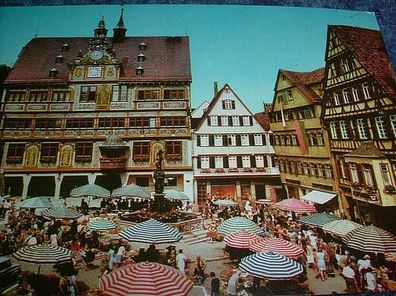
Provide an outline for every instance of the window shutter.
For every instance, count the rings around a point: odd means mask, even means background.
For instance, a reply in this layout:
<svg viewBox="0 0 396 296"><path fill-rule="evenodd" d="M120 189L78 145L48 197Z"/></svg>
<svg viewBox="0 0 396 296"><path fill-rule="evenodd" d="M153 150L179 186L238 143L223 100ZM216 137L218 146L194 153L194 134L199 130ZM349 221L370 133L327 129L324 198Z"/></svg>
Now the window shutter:
<svg viewBox="0 0 396 296"><path fill-rule="evenodd" d="M164 99L167 99L165 100L170 99L170 90L164 90Z"/></svg>
<svg viewBox="0 0 396 296"><path fill-rule="evenodd" d="M250 157L251 162L251 166L252 168L256 168L256 160L254 155Z"/></svg>
<svg viewBox="0 0 396 296"><path fill-rule="evenodd" d="M242 164L242 157L241 156L237 156L237 166L238 168L242 168L243 167Z"/></svg>
<svg viewBox="0 0 396 296"><path fill-rule="evenodd" d="M228 144L227 135L223 135L223 146L228 146Z"/></svg>
<svg viewBox="0 0 396 296"><path fill-rule="evenodd" d="M251 116L249 116L250 126L253 126L253 117Z"/></svg>
<svg viewBox="0 0 396 296"><path fill-rule="evenodd" d="M225 168L229 168L229 165L228 158L229 157L225 156L223 158L223 167Z"/></svg>
<svg viewBox="0 0 396 296"><path fill-rule="evenodd" d="M274 145L273 136L271 133L269 136L269 141L271 146L273 146Z"/></svg>
<svg viewBox="0 0 396 296"><path fill-rule="evenodd" d="M201 146L201 136L199 135L197 135L197 146Z"/></svg>
<svg viewBox="0 0 396 296"><path fill-rule="evenodd" d="M230 103L232 103L232 109L235 109L235 101L234 100Z"/></svg>
<svg viewBox="0 0 396 296"><path fill-rule="evenodd" d="M207 125L210 126L211 126L211 118L209 115L207 118Z"/></svg>
<svg viewBox="0 0 396 296"><path fill-rule="evenodd" d="M243 124L243 116L239 116L239 125L242 126Z"/></svg>
<svg viewBox="0 0 396 296"><path fill-rule="evenodd" d="M209 167L211 168L215 168L215 158L214 157L210 157L209 160Z"/></svg>
<svg viewBox="0 0 396 296"><path fill-rule="evenodd" d="M266 135L264 134L265 135L261 135L262 139L262 142L264 146L267 145L266 142Z"/></svg>
<svg viewBox="0 0 396 296"><path fill-rule="evenodd" d="M222 109L225 109L225 101L222 101Z"/></svg>
<svg viewBox="0 0 396 296"><path fill-rule="evenodd" d="M345 162L343 163L344 165L344 171L346 175L348 181L352 181L351 173L349 163Z"/></svg>
<svg viewBox="0 0 396 296"><path fill-rule="evenodd" d="M210 147L214 146L214 135L209 135L209 146L212 146Z"/></svg>
<svg viewBox="0 0 396 296"><path fill-rule="evenodd" d="M236 137L236 146L241 146L241 135L237 134Z"/></svg>
<svg viewBox="0 0 396 296"><path fill-rule="evenodd" d="M268 167L268 162L267 157L265 154L263 158L264 160L264 167Z"/></svg>
<svg viewBox="0 0 396 296"><path fill-rule="evenodd" d="M371 174L372 179L374 187L377 188L377 184L374 171L372 165L369 166L369 167Z"/></svg>
<svg viewBox="0 0 396 296"><path fill-rule="evenodd" d="M365 184L364 177L363 166L359 164L356 164L357 171L359 179L359 183L364 184Z"/></svg>
<svg viewBox="0 0 396 296"><path fill-rule="evenodd" d="M218 116L217 117L218 126L221 126L221 118L222 117Z"/></svg>
<svg viewBox="0 0 396 296"><path fill-rule="evenodd" d="M200 169L201 167L201 158L199 157L197 157L197 168Z"/></svg>
<svg viewBox="0 0 396 296"><path fill-rule="evenodd" d="M228 116L228 124L229 126L233 126L232 117L233 116Z"/></svg>
<svg viewBox="0 0 396 296"><path fill-rule="evenodd" d="M251 146L255 146L254 135L250 134L249 137L249 145Z"/></svg>

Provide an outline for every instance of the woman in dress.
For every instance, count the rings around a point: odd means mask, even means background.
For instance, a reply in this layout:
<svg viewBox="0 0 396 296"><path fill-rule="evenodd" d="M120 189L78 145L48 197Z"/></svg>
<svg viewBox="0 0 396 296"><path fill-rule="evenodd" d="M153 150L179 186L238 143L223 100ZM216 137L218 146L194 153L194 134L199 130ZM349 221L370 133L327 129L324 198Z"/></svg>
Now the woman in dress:
<svg viewBox="0 0 396 296"><path fill-rule="evenodd" d="M325 258L326 254L325 254L324 250L320 249L318 249L317 254L317 266L319 270L319 275L322 281L323 281L327 278L326 273L326 263Z"/></svg>

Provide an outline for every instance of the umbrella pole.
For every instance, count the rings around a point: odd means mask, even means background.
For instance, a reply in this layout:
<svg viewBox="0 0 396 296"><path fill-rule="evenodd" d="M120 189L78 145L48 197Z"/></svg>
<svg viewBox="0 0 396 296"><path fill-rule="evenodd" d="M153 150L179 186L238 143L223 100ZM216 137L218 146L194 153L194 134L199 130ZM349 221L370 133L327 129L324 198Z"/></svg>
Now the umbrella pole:
<svg viewBox="0 0 396 296"><path fill-rule="evenodd" d="M39 276L40 272L41 266L42 265L38 264L38 269L37 273Z"/></svg>

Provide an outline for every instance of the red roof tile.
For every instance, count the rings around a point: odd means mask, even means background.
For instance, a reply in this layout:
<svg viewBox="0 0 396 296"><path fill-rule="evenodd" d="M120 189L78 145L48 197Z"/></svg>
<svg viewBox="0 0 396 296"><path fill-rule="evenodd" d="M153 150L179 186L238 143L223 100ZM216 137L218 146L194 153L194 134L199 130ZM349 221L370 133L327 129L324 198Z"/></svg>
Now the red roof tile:
<svg viewBox="0 0 396 296"><path fill-rule="evenodd" d="M394 77L395 74L392 69L389 57L386 50L382 36L380 31L348 26L329 26L329 30L333 31L339 39L348 49L352 51L355 56L364 67L384 89L389 95L396 96L396 87Z"/></svg>
<svg viewBox="0 0 396 296"><path fill-rule="evenodd" d="M124 42L113 44L116 57L120 60L123 68L123 76L119 78L122 81L141 82L148 81L191 81L191 69L190 62L189 41L189 37L126 37ZM80 50L85 54L88 50L89 37L64 38L59 37L55 38L36 38L31 40L22 50L18 59L8 77L6 83L37 82L67 82L68 78L68 63L72 63L77 56ZM146 57L145 62L138 62L137 55L142 52L139 49L139 43L145 43L147 46L143 52ZM59 71L55 78L48 77L50 68L55 68ZM144 68L144 73L141 77L136 75L136 68L140 65ZM64 59L62 63L55 63L56 57L61 54ZM70 46L68 51L61 51L62 44L66 43ZM112 38L108 38L110 44Z"/></svg>
<svg viewBox="0 0 396 296"><path fill-rule="evenodd" d="M311 89L310 85L321 83L324 78L324 68L320 68L309 72L296 72L280 69L280 72L287 77L287 78L291 83L295 84L298 89L309 99L314 102L320 101L322 98Z"/></svg>
<svg viewBox="0 0 396 296"><path fill-rule="evenodd" d="M263 112L262 112L254 114L255 119L256 119L261 126L267 131L271 130L270 129L270 126L269 111L265 111Z"/></svg>

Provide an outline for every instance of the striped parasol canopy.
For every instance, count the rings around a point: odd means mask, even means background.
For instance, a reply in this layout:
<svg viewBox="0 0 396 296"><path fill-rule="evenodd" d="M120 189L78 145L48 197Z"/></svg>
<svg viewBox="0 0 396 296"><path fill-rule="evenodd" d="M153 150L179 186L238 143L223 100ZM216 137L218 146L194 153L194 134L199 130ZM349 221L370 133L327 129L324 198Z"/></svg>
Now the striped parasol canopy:
<svg viewBox="0 0 396 296"><path fill-rule="evenodd" d="M42 264L55 264L70 261L72 253L71 250L58 246L43 244L39 244L41 245L28 246L20 249L16 252L12 254L17 260L31 263Z"/></svg>
<svg viewBox="0 0 396 296"><path fill-rule="evenodd" d="M303 272L303 266L296 261L285 256L271 252L263 252L257 253L242 258L239 267L241 269L256 277L263 278L271 280L282 280L291 279L299 275Z"/></svg>
<svg viewBox="0 0 396 296"><path fill-rule="evenodd" d="M221 206L232 206L236 205L236 202L232 201L234 200L226 199L218 199L220 200L215 200L213 203L213 204Z"/></svg>
<svg viewBox="0 0 396 296"><path fill-rule="evenodd" d="M190 199L185 193L177 190L171 189L167 190L164 190L165 198L170 199L172 199L184 201L189 201Z"/></svg>
<svg viewBox="0 0 396 296"><path fill-rule="evenodd" d="M60 208L55 208L47 210L43 212L42 213L43 216L52 218L57 219L77 219L82 216L83 216L81 213L74 211L64 207L58 207Z"/></svg>
<svg viewBox="0 0 396 296"><path fill-rule="evenodd" d="M302 218L298 221L301 223L309 225L318 227L322 227L326 224L335 220L337 220L339 219L335 216L331 214L325 213L320 213L318 214L310 215Z"/></svg>
<svg viewBox="0 0 396 296"><path fill-rule="evenodd" d="M188 279L178 270L172 267L152 262L141 262L143 263L132 264L119 268L101 277L99 284L99 287L104 296L112 296L139 295L143 296L160 295L185 296L192 289L193 285L192 281Z"/></svg>
<svg viewBox="0 0 396 296"><path fill-rule="evenodd" d="M176 242L182 238L182 234L176 229L171 227L166 224L161 222L154 219L150 219L148 220L137 224L120 232L118 235L125 239L132 242L139 242L151 244L156 244Z"/></svg>
<svg viewBox="0 0 396 296"><path fill-rule="evenodd" d="M347 245L347 247L362 251L363 252L370 252L387 253L396 252L396 237L389 232L385 230L372 225L360 227L350 232L343 238L343 242Z"/></svg>
<svg viewBox="0 0 396 296"><path fill-rule="evenodd" d="M91 196L94 197L109 197L110 195L110 191L98 185L94 184L87 184L75 188L70 191L70 196L75 197Z"/></svg>
<svg viewBox="0 0 396 296"><path fill-rule="evenodd" d="M292 211L298 213L311 213L316 212L316 207L298 199L293 198L289 198L273 204L272 207L275 208L286 211Z"/></svg>
<svg viewBox="0 0 396 296"><path fill-rule="evenodd" d="M90 220L90 221L87 226L90 230L99 231L104 231L113 229L117 227L117 225L112 221L107 219L101 218L97 218Z"/></svg>
<svg viewBox="0 0 396 296"><path fill-rule="evenodd" d="M148 192L147 192L141 187L133 183L114 189L112 193L112 197L129 197L133 198L150 199L152 195Z"/></svg>
<svg viewBox="0 0 396 296"><path fill-rule="evenodd" d="M250 241L259 239L261 238L257 235L249 231L245 230L241 230L225 237L224 240L225 244L230 247L239 248L245 248L245 249L249 248L249 243Z"/></svg>
<svg viewBox="0 0 396 296"><path fill-rule="evenodd" d="M259 226L252 221L246 218L238 216L227 219L227 220L224 221L219 225L217 229L219 233L225 236L231 235L232 234L240 230L247 230L255 234L260 234L262 231Z"/></svg>
<svg viewBox="0 0 396 296"><path fill-rule="evenodd" d="M277 238L258 238L260 239L253 240L249 242L249 247L252 251L257 252L271 252L275 253L292 258L297 258L304 254L304 249L297 245L283 239Z"/></svg>
<svg viewBox="0 0 396 296"><path fill-rule="evenodd" d="M360 224L349 220L341 219L343 220L334 220L330 222L323 225L322 229L326 232L330 233L334 235L342 237L346 235L350 232L360 227L364 226Z"/></svg>
<svg viewBox="0 0 396 296"><path fill-rule="evenodd" d="M34 209L43 208L51 208L53 207L52 203L48 200L50 198L48 197L31 197L33 198L29 198L22 201L17 205L17 207L22 208L36 208Z"/></svg>

